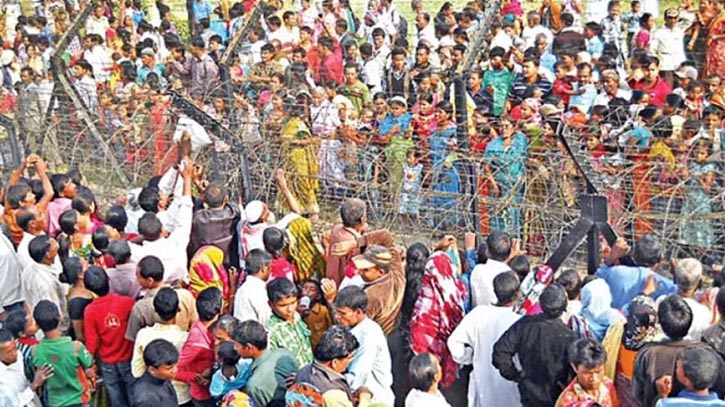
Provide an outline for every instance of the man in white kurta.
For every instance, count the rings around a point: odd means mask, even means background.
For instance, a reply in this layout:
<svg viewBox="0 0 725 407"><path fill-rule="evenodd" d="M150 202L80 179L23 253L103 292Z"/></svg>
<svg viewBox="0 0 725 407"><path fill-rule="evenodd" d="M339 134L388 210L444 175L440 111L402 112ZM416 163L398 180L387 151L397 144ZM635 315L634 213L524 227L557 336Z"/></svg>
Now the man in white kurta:
<svg viewBox="0 0 725 407"><path fill-rule="evenodd" d="M505 331L522 316L513 311L513 305L518 295L519 285L518 280L513 272L505 272L498 275L494 280L494 289L502 305L479 305L467 314L450 336L447 343L452 356L457 363L467 365L473 365L468 392L468 407L521 407L519 392L516 383L504 379L497 370L492 368L492 353L494 345Z"/></svg>

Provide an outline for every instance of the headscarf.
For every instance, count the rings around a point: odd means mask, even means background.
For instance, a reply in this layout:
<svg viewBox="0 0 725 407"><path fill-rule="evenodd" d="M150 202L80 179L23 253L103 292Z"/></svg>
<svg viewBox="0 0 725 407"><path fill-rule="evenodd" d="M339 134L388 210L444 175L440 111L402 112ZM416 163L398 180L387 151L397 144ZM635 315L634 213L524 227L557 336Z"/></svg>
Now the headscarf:
<svg viewBox="0 0 725 407"><path fill-rule="evenodd" d="M647 343L655 340L658 336L659 330L657 327L657 313L654 300L651 297L643 295L637 295L631 302L629 308L629 314L624 327L623 344L626 349L634 351L638 350Z"/></svg>
<svg viewBox="0 0 725 407"><path fill-rule="evenodd" d="M581 314L586 320L589 330L599 342L603 339L609 326L618 320L623 319L623 315L617 310L611 307L612 297L610 289L605 280L601 279L595 279L583 287L581 292L582 308Z"/></svg>
<svg viewBox="0 0 725 407"><path fill-rule="evenodd" d="M219 289L222 294L224 308L228 307L230 300L230 294L228 273L223 264L224 254L222 250L214 246L207 245L200 248L192 258L190 262L189 276L190 282L189 289L195 297L205 289L211 287L215 287Z"/></svg>
<svg viewBox="0 0 725 407"><path fill-rule="evenodd" d="M221 405L223 407L255 407L256 405L252 399L245 393L239 390L235 390L228 393L223 397Z"/></svg>
<svg viewBox="0 0 725 407"><path fill-rule="evenodd" d="M544 289L552 283L554 276L553 270L547 265L540 265L530 272L522 281L520 289L524 296L524 301L514 308L516 312L523 315L534 315L541 314L542 310L539 302L539 298Z"/></svg>

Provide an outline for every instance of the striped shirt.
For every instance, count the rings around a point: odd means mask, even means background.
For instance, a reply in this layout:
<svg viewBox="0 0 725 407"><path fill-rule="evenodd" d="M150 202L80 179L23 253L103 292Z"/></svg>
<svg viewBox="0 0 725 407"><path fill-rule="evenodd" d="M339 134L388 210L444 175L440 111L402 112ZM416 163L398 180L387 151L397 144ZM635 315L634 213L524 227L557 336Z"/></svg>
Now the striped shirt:
<svg viewBox="0 0 725 407"><path fill-rule="evenodd" d="M521 103L524 99L531 96L527 96L527 90L532 86L541 90L544 98L550 95L553 86L552 82L540 75L539 74L537 80L533 85L527 82L523 75L519 74L515 79L511 89L509 98L513 104L515 106Z"/></svg>

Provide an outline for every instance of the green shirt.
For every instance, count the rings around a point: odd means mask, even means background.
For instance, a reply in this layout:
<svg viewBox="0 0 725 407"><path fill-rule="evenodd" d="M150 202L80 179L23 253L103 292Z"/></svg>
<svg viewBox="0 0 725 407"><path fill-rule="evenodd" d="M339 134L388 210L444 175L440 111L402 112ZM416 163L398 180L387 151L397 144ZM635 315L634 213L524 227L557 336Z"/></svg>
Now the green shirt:
<svg viewBox="0 0 725 407"><path fill-rule="evenodd" d="M286 385L285 380L293 374L296 374L299 368L295 359L290 353L283 349L273 350L268 349L259 357L253 361L250 367L250 377L245 387L246 393L255 401L257 406L265 406L270 405L272 401L279 401L284 403L286 391Z"/></svg>
<svg viewBox="0 0 725 407"><path fill-rule="evenodd" d="M489 70L484 73L482 86L483 92L489 86L494 87L493 100L493 105L492 114L499 117L503 112L506 101L508 100L510 91L515 78L513 74L507 69L505 68L499 71L495 70Z"/></svg>
<svg viewBox="0 0 725 407"><path fill-rule="evenodd" d="M367 85L364 84L358 80L355 84L351 86L344 84L343 89L340 93L341 94L349 99L355 107L355 108L359 116L365 103L370 102L371 98L370 91Z"/></svg>
<svg viewBox="0 0 725 407"><path fill-rule="evenodd" d="M57 407L70 406L90 402L89 387L84 370L92 365L93 360L90 354L82 343L73 340L66 335L55 339L44 338L34 349L32 355L32 363L36 368L48 364L53 367L54 375L46 381L49 407Z"/></svg>
<svg viewBox="0 0 725 407"><path fill-rule="evenodd" d="M295 312L295 319L294 323L290 323L273 314L267 322L267 329L269 333L268 340L268 349L287 349L296 359L299 366L303 366L312 362L313 358L310 339L311 332L299 315Z"/></svg>

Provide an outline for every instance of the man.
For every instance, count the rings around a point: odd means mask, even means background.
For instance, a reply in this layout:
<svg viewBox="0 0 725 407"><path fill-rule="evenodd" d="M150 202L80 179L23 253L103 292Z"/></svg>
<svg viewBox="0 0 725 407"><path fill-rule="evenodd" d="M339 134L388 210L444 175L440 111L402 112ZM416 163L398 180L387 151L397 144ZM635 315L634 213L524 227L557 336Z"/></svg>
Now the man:
<svg viewBox="0 0 725 407"><path fill-rule="evenodd" d="M657 387L655 383L662 376L672 374L675 370L677 356L685 349L696 344L695 342L685 339L692 324L692 311L685 301L680 297L674 294L668 296L659 304L657 314L659 324L667 338L657 342L649 344L640 350L635 360L632 387L634 397L641 402L643 407L650 407L654 405L658 397Z"/></svg>
<svg viewBox="0 0 725 407"><path fill-rule="evenodd" d="M480 93L482 101L481 106L488 107L493 115L498 117L503 114L509 94L514 81L514 76L505 65L503 59L507 53L502 47L495 47L489 52L490 64L491 69L487 70L483 75L481 87L482 89Z"/></svg>
<svg viewBox="0 0 725 407"><path fill-rule="evenodd" d="M413 80L419 81L420 75L424 73L430 75L433 69L433 66L430 60L430 47L424 43L420 43L416 48L415 53L414 63L410 71L410 75Z"/></svg>
<svg viewBox="0 0 725 407"><path fill-rule="evenodd" d="M688 332L688 338L695 341L699 341L704 331L709 328L712 316L709 308L696 300L696 296L702 277L702 265L698 260L691 258L678 260L674 269L674 282L677 287L677 294L684 299L692 311L693 319L692 324Z"/></svg>
<svg viewBox="0 0 725 407"><path fill-rule="evenodd" d="M265 326L269 333L268 344L270 350L285 349L294 355L300 366L310 363L313 359L310 338L311 332L297 311L299 294L297 288L292 281L282 277L269 282L266 287L269 303L272 313Z"/></svg>
<svg viewBox="0 0 725 407"><path fill-rule="evenodd" d="M379 60L374 58L373 44L369 43L365 43L360 45L359 51L363 60L362 65L361 80L369 89L372 95L382 91L383 68L384 66Z"/></svg>
<svg viewBox="0 0 725 407"><path fill-rule="evenodd" d="M21 284L23 267L21 267L13 244L6 234L0 231L0 305L3 309L0 309L0 318L4 319L7 313L23 308L24 304L24 298Z"/></svg>
<svg viewBox="0 0 725 407"><path fill-rule="evenodd" d="M529 407L551 407L573 376L567 358L567 350L570 344L578 339L578 335L567 327L561 319L562 313L566 310L567 302L566 292L561 286L552 285L543 290L539 300L544 313L533 316L524 316L510 327L495 344L493 350L493 365L505 379L518 383L522 405ZM519 363L513 362L517 356Z"/></svg>
<svg viewBox="0 0 725 407"><path fill-rule="evenodd" d="M387 95L390 98L397 96L403 97L406 102L410 105L415 104L415 92L413 78L407 64L406 51L400 47L394 47L391 53L392 62L389 69L386 71L384 79L384 88Z"/></svg>
<svg viewBox="0 0 725 407"><path fill-rule="evenodd" d="M300 29L298 26L298 21L297 16L294 12L287 10L282 14L282 25L277 31L275 36L270 35L270 39L278 39L286 51L293 49L300 41Z"/></svg>
<svg viewBox="0 0 725 407"><path fill-rule="evenodd" d="M268 299L266 288L266 283L269 278L271 271L271 257L266 251L259 249L254 249L249 254L247 258L246 265L248 276L237 292L234 299L234 310L233 315L241 321L250 320L254 320L264 325L272 314Z"/></svg>
<svg viewBox="0 0 725 407"><path fill-rule="evenodd" d="M46 227L45 219L39 212L38 208L34 205L20 208L17 212L15 217L18 225L23 231L23 237L17 248L17 257L18 263L22 270L33 262L29 252L29 244L31 240L37 236L45 234L44 231ZM59 271L61 268L60 259L56 257L55 265Z"/></svg>
<svg viewBox="0 0 725 407"><path fill-rule="evenodd" d="M336 224L332 229L330 233L330 249L336 244L355 240L367 231L367 224L366 205L364 201L356 198L350 198L343 202L340 208L341 224ZM334 281L339 286L345 274L344 270L355 253L347 254L343 256L337 256L328 249L326 268L326 278Z"/></svg>
<svg viewBox="0 0 725 407"><path fill-rule="evenodd" d="M113 258L115 266L106 270L110 280L110 287L111 291L134 299L138 298L141 291L141 287L136 276L137 264L131 261L131 251L129 243L125 240L117 239L110 242L107 249L107 254Z"/></svg>
<svg viewBox="0 0 725 407"><path fill-rule="evenodd" d="M594 99L593 106L608 106L611 101L615 99L621 99L628 102L631 98L631 92L620 88L620 76L614 69L609 69L601 72L602 90Z"/></svg>
<svg viewBox="0 0 725 407"><path fill-rule="evenodd" d="M634 79L631 79L629 84L632 90L643 90L650 96L650 104L658 107L664 104L666 96L672 93L672 88L660 75L659 67L660 61L657 57L651 56L643 61L644 77L638 80Z"/></svg>
<svg viewBox="0 0 725 407"><path fill-rule="evenodd" d="M671 280L658 275L653 271L661 261L661 246L653 235L645 235L636 242L633 251L633 259L636 266L614 265L629 252L629 248L624 240L617 241L602 265L597 271L597 276L604 279L609 286L612 296L612 307L618 309L624 309L634 297L642 292L646 282L651 278L658 288L650 295L655 298L676 292L676 287Z"/></svg>
<svg viewBox="0 0 725 407"><path fill-rule="evenodd" d="M391 387L393 383L391 357L385 335L378 324L366 316L368 298L365 292L360 287L351 286L343 289L339 292L335 301L335 313L337 322L343 326L349 328L359 344L345 376L352 389L356 390L360 388L368 389L372 394L372 402L394 406L394 395Z"/></svg>
<svg viewBox="0 0 725 407"><path fill-rule="evenodd" d="M471 288L472 306L475 307L479 305L492 305L496 298L493 282L496 276L500 274L511 270L506 262L511 255L512 247L512 239L507 232L493 230L489 235L487 239L488 253L488 259L485 263L476 265L471 274Z"/></svg>
<svg viewBox="0 0 725 407"><path fill-rule="evenodd" d="M563 27L560 33L559 33L554 37L552 45L552 52L557 55L563 50L569 50L575 53L586 51L586 40L583 34L575 27L573 27L574 17L569 13L562 13L561 18Z"/></svg>
<svg viewBox="0 0 725 407"><path fill-rule="evenodd" d="M185 252L189 242L192 223L192 208L191 191L194 163L187 159L181 164L183 168L180 172L183 184L183 195L175 198L175 213L169 216L170 220L174 220L176 225L167 238L163 236L163 224L154 213L145 213L139 221L139 232L144 238L140 245L131 244L132 260L137 263L146 256L153 255L160 259L164 264L165 274L164 281L184 280L188 279L187 257L178 255Z"/></svg>
<svg viewBox="0 0 725 407"><path fill-rule="evenodd" d="M35 370L35 375L32 383L25 377L25 362L22 353L18 350L17 345L11 333L4 329L0 329L0 405L6 406L31 407L42 407L42 403L35 392L39 391L47 378L53 375L53 371L52 367L45 365Z"/></svg>
<svg viewBox="0 0 725 407"><path fill-rule="evenodd" d="M191 42L191 52L193 56L190 66L191 82L191 95L196 98L203 96L211 90L216 88L219 82L219 74L218 67L211 57L207 54L204 41L201 37L195 37Z"/></svg>
<svg viewBox="0 0 725 407"><path fill-rule="evenodd" d="M104 38L106 37L106 33L110 26L107 18L105 17L103 4L96 4L93 8L93 12L90 16L86 22L85 31L86 35L91 34L96 34Z"/></svg>
<svg viewBox="0 0 725 407"><path fill-rule="evenodd" d="M127 340L124 336L128 326L129 317L134 304L134 299L110 292L109 279L104 270L97 266L91 266L84 273L84 285L96 298L86 307L83 315L85 342L88 352L93 356L98 356L102 363L100 368L112 406L129 406L131 384L133 380L130 363L133 350L133 341Z"/></svg>
<svg viewBox="0 0 725 407"><path fill-rule="evenodd" d="M610 0L607 7L608 14L600 23L602 30L602 36L606 44L614 44L616 47L620 55L627 55L627 32L624 26L621 15L621 6L618 0Z"/></svg>
<svg viewBox="0 0 725 407"><path fill-rule="evenodd" d="M235 204L229 202L228 190L221 182L212 181L204 191L203 200L207 208L195 212L193 216L189 252L189 258L201 247L205 245L212 245L217 247L225 253L224 263L227 267L232 266L239 267L236 233L237 225L241 216L239 207Z"/></svg>
<svg viewBox="0 0 725 407"><path fill-rule="evenodd" d="M469 73L467 88L468 94L474 102L478 108L485 107L487 102L484 90L482 88L482 83L483 73L477 70L474 70Z"/></svg>
<svg viewBox="0 0 725 407"><path fill-rule="evenodd" d="M315 360L310 364L303 367L295 377L295 383L312 386L320 391L325 405L345 407L367 407L371 402L371 394L364 388L356 394L360 399L355 405L353 401L354 397L353 392L344 375L358 346L358 342L353 334L348 330L336 325L329 328L323 335L314 352Z"/></svg>
<svg viewBox="0 0 725 407"><path fill-rule="evenodd" d="M520 104L525 98L530 87L534 86L540 90L544 97L548 96L551 92L553 86L552 82L547 79L543 76L539 74L539 63L537 58L530 56L525 58L522 64L523 68L522 73L517 75L513 83L510 94L509 102L509 109Z"/></svg>
<svg viewBox="0 0 725 407"><path fill-rule="evenodd" d="M73 72L77 79L74 85L83 103L90 113L94 115L98 115L98 97L96 80L93 77L93 68L89 62L83 59L82 59L75 62L73 66Z"/></svg>
<svg viewBox="0 0 725 407"><path fill-rule="evenodd" d="M158 258L153 256L147 256L138 263L136 275L140 286L147 291L144 297L135 304L129 318L128 328L125 335L128 340L134 341L139 330L144 327L151 326L156 323L162 322L154 311L153 302L154 297L163 286L164 266ZM195 300L193 295L187 290L179 287L176 291L178 295L181 306L176 316L176 323L182 331L188 332L191 326L198 318Z"/></svg>
<svg viewBox="0 0 725 407"><path fill-rule="evenodd" d="M327 83L331 81L338 85L342 84L342 68L343 60L339 50L337 50L331 37L323 37L318 40L317 50L320 59L316 70L315 71L315 83Z"/></svg>
<svg viewBox="0 0 725 407"><path fill-rule="evenodd" d="M148 344L143 354L144 363L147 367L145 372L133 385L131 395L131 406L136 407L177 407L181 401L177 397L171 382L177 374L177 366L179 355L178 350L168 341L164 339L157 339Z"/></svg>
<svg viewBox="0 0 725 407"><path fill-rule="evenodd" d="M21 275L22 281L22 292L29 309L33 309L42 300L48 300L55 304L64 315L61 321L61 332L69 327L69 318L67 314L66 297L66 290L58 278L62 271L56 264L56 259L59 247L57 241L45 235L40 235L31 240L29 244L29 251L32 263L25 267Z"/></svg>
<svg viewBox="0 0 725 407"><path fill-rule="evenodd" d="M538 34L544 34L547 38L547 43L551 44L554 38L551 30L540 24L541 22L541 17L537 11L532 10L527 13L527 21L528 25L524 27L521 33L521 39L525 41L526 48L535 47L535 39Z"/></svg>
<svg viewBox="0 0 725 407"><path fill-rule="evenodd" d="M349 44L357 44L355 37L349 30L348 24L345 19L338 19L335 23L335 27L334 29L337 41L341 49L342 55L343 60L348 60L350 56L347 51Z"/></svg>
<svg viewBox="0 0 725 407"><path fill-rule="evenodd" d="M17 118L21 134L25 141L24 146L25 150L34 152L40 154L43 141L42 135L43 125L42 118L45 111L42 107L40 89L34 81L35 73L31 67L22 67L20 74L21 83L18 88L17 101Z"/></svg>
<svg viewBox="0 0 725 407"><path fill-rule="evenodd" d="M520 284L516 275L509 271L497 275L493 281L494 291L498 300L494 305L478 305L468 314L464 318L448 339L447 343L454 361L462 365L474 365L468 388L468 407L502 406L504 405L515 406L521 405L516 384L505 380L498 372L491 368L492 362L492 353L494 344L521 316L512 309L519 297ZM488 391L484 389L496 389L496 391Z"/></svg>
<svg viewBox="0 0 725 407"><path fill-rule="evenodd" d="M162 86L166 83L164 74L165 72L165 66L161 64L156 63L155 52L150 48L144 48L141 52L141 59L142 65L138 68L136 82L141 85L145 84L150 73L154 73L158 80L158 84Z"/></svg>
<svg viewBox="0 0 725 407"><path fill-rule="evenodd" d="M370 89L358 79L359 76L357 63L347 63L344 68L344 83L342 88L338 92L349 99L355 107L358 115L361 113L363 106L371 101Z"/></svg>
<svg viewBox="0 0 725 407"><path fill-rule="evenodd" d="M256 321L249 320L238 325L231 334L234 341L234 348L241 357L254 360L249 369L249 379L244 390L258 406L285 406L286 388L285 381L298 372L299 368L295 359L289 352L283 349L267 350L267 333L263 325Z"/></svg>
<svg viewBox="0 0 725 407"><path fill-rule="evenodd" d="M135 340L132 360L131 365L133 377L140 378L147 372L149 365L146 364L145 352L150 343L158 339L163 339L170 342L179 353L188 337L188 333L183 331L175 324L176 316L179 310L179 296L171 287L165 287L160 289L154 297L153 302L154 310L162 321L149 327L142 328L138 333ZM182 405L192 400L189 394L189 385L181 381L173 380L172 382L177 398L179 404Z"/></svg>
<svg viewBox="0 0 725 407"><path fill-rule="evenodd" d="M86 49L83 54L83 58L92 68L90 72L95 80L102 83L110 79L111 73L109 67L113 64L110 53L107 48L103 46L105 36L101 36L96 34L88 34L84 39L84 45Z"/></svg>
<svg viewBox="0 0 725 407"><path fill-rule="evenodd" d="M665 26L654 31L650 40L649 47L649 54L655 57L661 62L660 67L660 74L665 81L672 87L674 83L674 73L687 58L685 52L685 34L682 28L678 25L679 17L679 11L674 8L668 8L665 13Z"/></svg>
<svg viewBox="0 0 725 407"><path fill-rule="evenodd" d="M425 40L431 48L436 49L438 46L439 41L435 34L435 28L433 23L431 23L431 17L429 13L425 11L421 11L416 15L415 24L418 31L415 38L414 45L416 48Z"/></svg>

